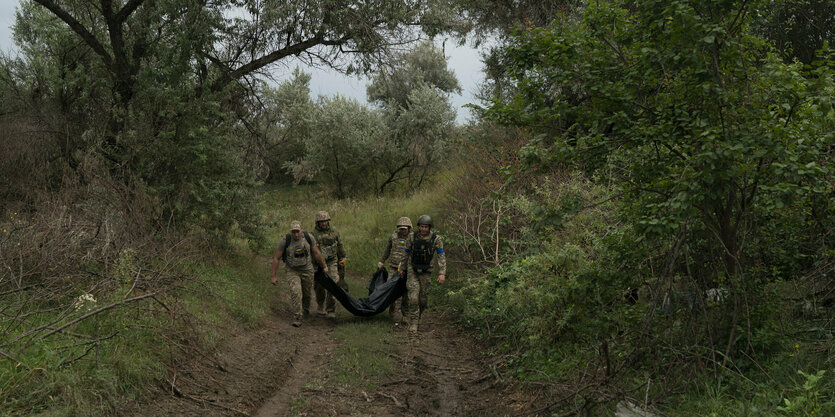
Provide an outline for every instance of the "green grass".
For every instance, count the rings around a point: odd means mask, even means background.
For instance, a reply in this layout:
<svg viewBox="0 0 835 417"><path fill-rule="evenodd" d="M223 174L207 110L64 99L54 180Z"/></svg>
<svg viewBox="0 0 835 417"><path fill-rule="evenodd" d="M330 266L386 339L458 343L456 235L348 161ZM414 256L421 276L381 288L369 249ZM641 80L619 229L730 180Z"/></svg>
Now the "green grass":
<svg viewBox="0 0 835 417"><path fill-rule="evenodd" d="M181 338L196 333L201 350L212 349L223 339L232 326L253 327L269 312L271 292L263 291L268 282L268 271L263 261L253 257L240 255L220 259L211 264L197 263L182 267L180 273L187 277L178 296L161 296L160 301L176 312L173 324L168 322L170 316L149 298L127 308L116 308L103 312L66 329L74 334L88 334L103 338L88 352L89 345L82 345L86 338L57 334L34 344L21 353L16 353L20 346L14 346L15 360L0 360L0 415L57 415L64 416L110 414L123 402L130 402L142 397L150 385L164 378L167 365L171 360L168 337ZM92 309L122 299L127 291L120 287L108 295L99 295ZM40 314L39 320L27 322L27 328L18 329L10 338L55 319L54 313ZM194 327L185 327L183 312L188 313L189 321ZM43 309L47 306L32 305L31 310ZM87 312L83 310L76 313L74 317Z"/></svg>
<svg viewBox="0 0 835 417"><path fill-rule="evenodd" d="M391 322L385 316L376 318L341 324L337 327L336 336L340 343L333 361L331 382L351 390L372 390L377 388L382 377L391 373L394 369L395 337L391 330Z"/></svg>

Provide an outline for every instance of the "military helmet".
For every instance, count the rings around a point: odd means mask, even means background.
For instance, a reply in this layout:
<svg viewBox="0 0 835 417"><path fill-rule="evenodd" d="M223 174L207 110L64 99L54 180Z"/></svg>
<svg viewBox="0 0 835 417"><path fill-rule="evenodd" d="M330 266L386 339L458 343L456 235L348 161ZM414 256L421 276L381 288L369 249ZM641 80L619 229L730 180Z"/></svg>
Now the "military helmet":
<svg viewBox="0 0 835 417"><path fill-rule="evenodd" d="M428 215L424 215L419 216L417 223L419 225L423 224L427 225L431 227L433 226L433 222L431 217Z"/></svg>
<svg viewBox="0 0 835 417"><path fill-rule="evenodd" d="M330 220L330 216L329 215L326 211L318 211L315 216L316 222L324 221L328 221Z"/></svg>
<svg viewBox="0 0 835 417"><path fill-rule="evenodd" d="M413 226L409 217L400 217L397 222L397 226L398 228L405 227L411 228Z"/></svg>

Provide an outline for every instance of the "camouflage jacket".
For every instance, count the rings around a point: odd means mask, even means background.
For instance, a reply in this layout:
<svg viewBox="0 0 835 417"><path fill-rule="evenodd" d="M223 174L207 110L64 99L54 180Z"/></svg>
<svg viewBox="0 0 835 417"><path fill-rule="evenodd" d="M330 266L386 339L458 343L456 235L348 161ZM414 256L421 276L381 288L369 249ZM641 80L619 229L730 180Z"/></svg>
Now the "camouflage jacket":
<svg viewBox="0 0 835 417"><path fill-rule="evenodd" d="M339 233L333 227L329 227L326 231L316 226L312 234L315 238L321 253L326 263L330 264L346 257L346 255Z"/></svg>
<svg viewBox="0 0 835 417"><path fill-rule="evenodd" d="M400 237L398 232L396 230L388 239L386 248L380 260L380 262L385 264L387 258L389 262L388 264L390 268L397 269L401 267L401 263L406 259L406 245L409 240L410 232L404 237Z"/></svg>

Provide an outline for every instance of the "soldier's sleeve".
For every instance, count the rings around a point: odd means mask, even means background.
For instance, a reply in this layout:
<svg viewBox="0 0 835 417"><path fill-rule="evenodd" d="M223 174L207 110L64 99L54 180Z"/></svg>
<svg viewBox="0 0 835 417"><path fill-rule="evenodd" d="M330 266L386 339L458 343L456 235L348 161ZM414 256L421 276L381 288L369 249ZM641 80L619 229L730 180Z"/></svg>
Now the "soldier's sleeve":
<svg viewBox="0 0 835 417"><path fill-rule="evenodd" d="M387 241L387 245L384 251L381 259L380 262L385 263L386 259L388 259L391 253L392 245L392 240L390 237Z"/></svg>
<svg viewBox="0 0 835 417"><path fill-rule="evenodd" d="M414 232L407 234L406 241L404 247L405 256L404 256L399 265L399 269L403 271L408 271L410 265L411 259L411 254L409 253L410 249L413 245Z"/></svg>
<svg viewBox="0 0 835 417"><path fill-rule="evenodd" d="M439 271L439 275L446 275L446 261L442 238L440 235L436 235L435 243L435 247L436 255Z"/></svg>
<svg viewBox="0 0 835 417"><path fill-rule="evenodd" d="M335 233L337 241L337 260L340 260L346 257L346 255L340 234L338 233L339 232Z"/></svg>

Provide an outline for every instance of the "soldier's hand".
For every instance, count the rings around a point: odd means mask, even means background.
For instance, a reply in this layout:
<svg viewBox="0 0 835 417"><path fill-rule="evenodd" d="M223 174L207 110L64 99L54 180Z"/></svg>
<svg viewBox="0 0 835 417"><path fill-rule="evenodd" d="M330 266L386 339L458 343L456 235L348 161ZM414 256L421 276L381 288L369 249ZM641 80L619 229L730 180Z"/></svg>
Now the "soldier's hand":
<svg viewBox="0 0 835 417"><path fill-rule="evenodd" d="M378 269L382 269L384 266L383 262L378 262L377 267L378 265Z"/></svg>
<svg viewBox="0 0 835 417"><path fill-rule="evenodd" d="M323 267L323 272L328 273L329 271L328 267L326 266Z"/></svg>
<svg viewBox="0 0 835 417"><path fill-rule="evenodd" d="M278 282L276 277L274 276L272 276L271 279L271 283L273 286L277 286Z"/></svg>
<svg viewBox="0 0 835 417"><path fill-rule="evenodd" d="M445 274L439 274L438 278L438 282L439 284L443 284L445 280Z"/></svg>

